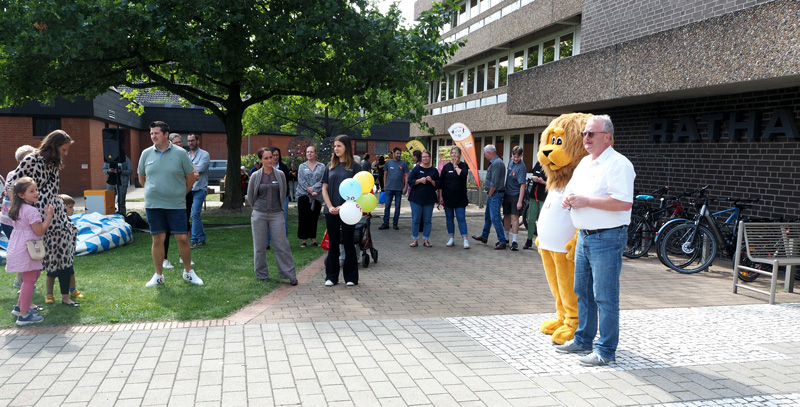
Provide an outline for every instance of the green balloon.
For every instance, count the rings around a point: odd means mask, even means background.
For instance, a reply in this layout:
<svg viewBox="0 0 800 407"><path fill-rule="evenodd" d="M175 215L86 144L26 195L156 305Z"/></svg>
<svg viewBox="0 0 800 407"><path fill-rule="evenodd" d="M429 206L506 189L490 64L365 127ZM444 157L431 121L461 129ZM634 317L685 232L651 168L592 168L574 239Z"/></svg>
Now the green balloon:
<svg viewBox="0 0 800 407"><path fill-rule="evenodd" d="M372 211L376 208L378 203L377 199L374 194L370 193L365 193L360 196L356 201L361 207L363 212L368 213Z"/></svg>

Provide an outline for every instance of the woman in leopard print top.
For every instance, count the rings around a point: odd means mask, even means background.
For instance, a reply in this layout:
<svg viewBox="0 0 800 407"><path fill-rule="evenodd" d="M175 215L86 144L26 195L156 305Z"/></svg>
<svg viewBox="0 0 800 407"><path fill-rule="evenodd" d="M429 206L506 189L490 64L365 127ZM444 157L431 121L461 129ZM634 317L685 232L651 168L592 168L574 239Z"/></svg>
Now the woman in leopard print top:
<svg viewBox="0 0 800 407"><path fill-rule="evenodd" d="M69 298L70 278L74 273L73 264L77 232L76 228L68 218L65 205L60 196L60 171L63 166L62 159L67 156L70 147L73 141L69 135L62 130L55 130L46 136L37 150L23 159L19 164L10 182L14 182L19 178L27 176L33 179L37 184L40 194L39 199L34 205L44 216L44 208L48 205L52 205L54 209L53 221L43 236L46 248L46 255L43 261L43 267L47 271L48 281L48 294L51 296L54 278L58 276L62 297L62 304L73 306L77 304ZM47 302L53 302L49 297Z"/></svg>

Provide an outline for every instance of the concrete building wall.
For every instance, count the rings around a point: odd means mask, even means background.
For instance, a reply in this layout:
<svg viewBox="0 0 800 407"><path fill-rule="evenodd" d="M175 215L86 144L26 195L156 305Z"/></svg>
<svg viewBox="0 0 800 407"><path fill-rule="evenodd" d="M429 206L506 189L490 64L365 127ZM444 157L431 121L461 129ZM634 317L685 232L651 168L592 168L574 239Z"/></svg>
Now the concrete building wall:
<svg viewBox="0 0 800 407"><path fill-rule="evenodd" d="M584 35L582 46L583 51L587 52L684 25L770 2L774 0L706 0L702 1L690 0L617 0L595 1L586 0L583 5L582 28Z"/></svg>

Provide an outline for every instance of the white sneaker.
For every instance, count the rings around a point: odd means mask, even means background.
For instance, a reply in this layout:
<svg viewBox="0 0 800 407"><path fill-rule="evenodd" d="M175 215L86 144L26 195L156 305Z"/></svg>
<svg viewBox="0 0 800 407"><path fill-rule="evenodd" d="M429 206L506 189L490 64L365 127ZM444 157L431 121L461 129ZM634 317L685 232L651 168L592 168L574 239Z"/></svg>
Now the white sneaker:
<svg viewBox="0 0 800 407"><path fill-rule="evenodd" d="M146 283L145 287L153 287L164 284L164 279L163 275L160 275L156 273L155 272L153 276L148 283Z"/></svg>
<svg viewBox="0 0 800 407"><path fill-rule="evenodd" d="M347 281L346 286L353 286L356 284L352 282L348 282Z"/></svg>
<svg viewBox="0 0 800 407"><path fill-rule="evenodd" d="M326 280L325 285L325 286L329 287L334 286L334 283L330 280Z"/></svg>
<svg viewBox="0 0 800 407"><path fill-rule="evenodd" d="M450 238L449 239L446 244L447 247L452 247L454 244L454 238L452 237Z"/></svg>
<svg viewBox="0 0 800 407"><path fill-rule="evenodd" d="M203 281L196 275L193 269L188 272L183 271L183 279L188 282L201 286L204 285Z"/></svg>
<svg viewBox="0 0 800 407"><path fill-rule="evenodd" d="M191 264L189 265L194 266L195 264L195 263L192 259L190 262ZM184 264L183 260L181 259L179 259L180 264Z"/></svg>
<svg viewBox="0 0 800 407"><path fill-rule="evenodd" d="M172 265L168 259L164 259L162 266L163 269L174 269L174 266Z"/></svg>
<svg viewBox="0 0 800 407"><path fill-rule="evenodd" d="M469 249L470 247L469 243L467 239L464 239L463 242L463 248L465 249Z"/></svg>

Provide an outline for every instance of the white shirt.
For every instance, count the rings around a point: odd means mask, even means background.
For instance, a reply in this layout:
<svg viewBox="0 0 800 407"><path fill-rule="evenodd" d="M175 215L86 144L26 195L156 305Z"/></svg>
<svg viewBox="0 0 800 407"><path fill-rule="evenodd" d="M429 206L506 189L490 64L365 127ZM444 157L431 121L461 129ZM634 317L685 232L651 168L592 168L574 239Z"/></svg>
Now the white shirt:
<svg viewBox="0 0 800 407"><path fill-rule="evenodd" d="M573 225L569 210L561 207L564 190L550 190L548 193L538 218L537 228L539 240L539 249L562 253L566 253L565 244L575 236L576 229Z"/></svg>
<svg viewBox="0 0 800 407"><path fill-rule="evenodd" d="M633 166L627 158L615 151L612 147L608 147L597 159L592 159L591 155L584 157L576 168L571 179L565 189L567 195L571 194L594 197L610 197L623 202L633 202L633 186L635 175ZM619 227L630 224L631 210L623 211L610 211L587 207L585 208L571 208L570 215L576 228L589 230Z"/></svg>

